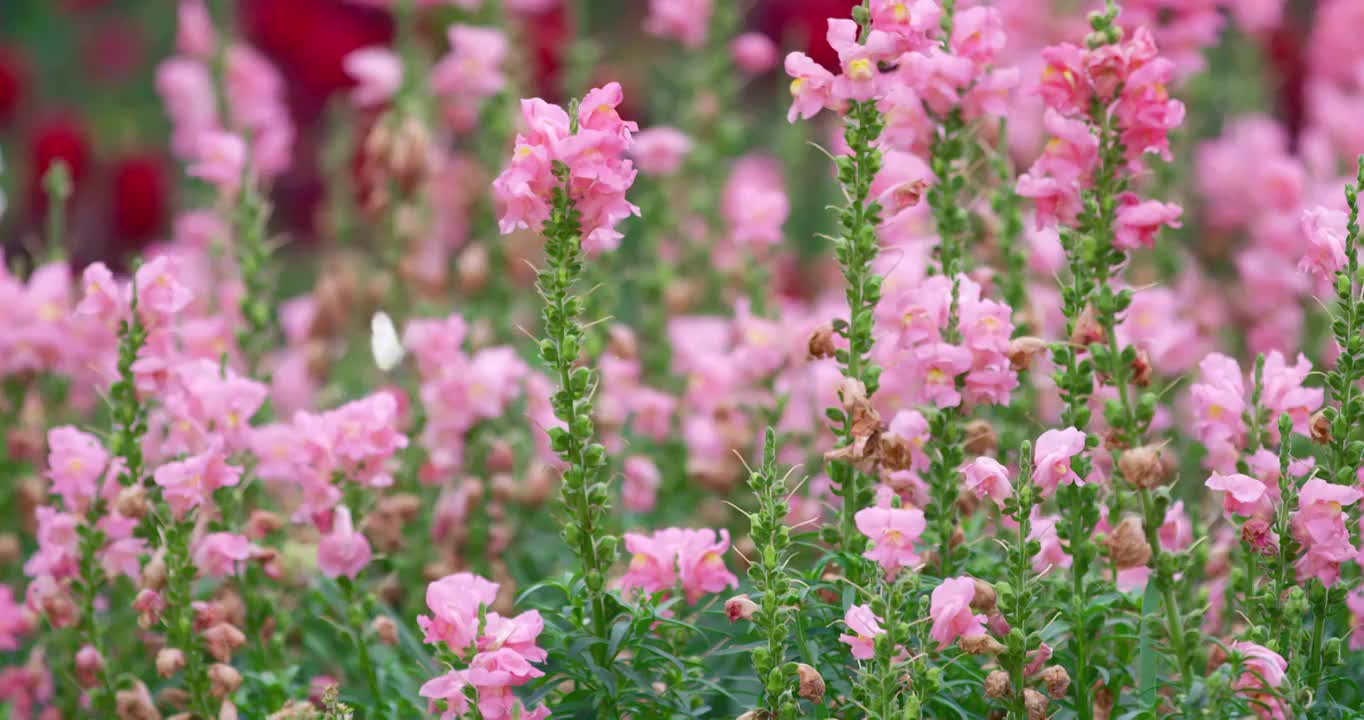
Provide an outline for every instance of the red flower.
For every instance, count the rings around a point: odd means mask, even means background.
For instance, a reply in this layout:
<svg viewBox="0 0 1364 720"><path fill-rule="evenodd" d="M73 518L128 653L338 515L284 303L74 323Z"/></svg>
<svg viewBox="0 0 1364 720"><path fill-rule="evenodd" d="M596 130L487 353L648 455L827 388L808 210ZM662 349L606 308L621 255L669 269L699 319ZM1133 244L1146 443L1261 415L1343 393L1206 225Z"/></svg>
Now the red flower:
<svg viewBox="0 0 1364 720"><path fill-rule="evenodd" d="M93 167L93 157L86 129L75 118L68 116L57 116L46 121L34 129L29 143L29 174L27 181L30 207L38 214L46 210L46 198L42 181L45 174L58 159L65 161L71 173L74 188L78 189Z"/></svg>
<svg viewBox="0 0 1364 720"><path fill-rule="evenodd" d="M164 161L160 156L150 153L140 153L123 157L116 161L110 173L111 189L111 229L116 250L130 250L139 248L147 241L164 229L168 214L168 191Z"/></svg>
<svg viewBox="0 0 1364 720"><path fill-rule="evenodd" d="M18 49L10 47L0 47L0 126L8 124L13 118L25 95L29 73L25 59Z"/></svg>

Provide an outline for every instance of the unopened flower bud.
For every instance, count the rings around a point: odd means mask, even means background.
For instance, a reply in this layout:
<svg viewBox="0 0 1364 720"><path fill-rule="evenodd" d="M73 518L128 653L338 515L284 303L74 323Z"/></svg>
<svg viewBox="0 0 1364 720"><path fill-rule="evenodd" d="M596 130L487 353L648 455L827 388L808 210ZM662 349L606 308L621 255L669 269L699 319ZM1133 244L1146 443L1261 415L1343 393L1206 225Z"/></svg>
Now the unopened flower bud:
<svg viewBox="0 0 1364 720"><path fill-rule="evenodd" d="M23 555L22 544L18 536L12 533L0 533L0 568L6 567L18 561Z"/></svg>
<svg viewBox="0 0 1364 720"><path fill-rule="evenodd" d="M811 358L821 359L834 357L836 350L832 325L825 324L815 329L808 340L808 353Z"/></svg>
<svg viewBox="0 0 1364 720"><path fill-rule="evenodd" d="M168 679L173 676L186 665L186 658L182 650L167 647L160 650L157 655L155 663L157 674L163 678Z"/></svg>
<svg viewBox="0 0 1364 720"><path fill-rule="evenodd" d="M731 623L741 620L750 620L753 614L760 607L745 594L741 594L728 599L725 604L725 612Z"/></svg>
<svg viewBox="0 0 1364 720"><path fill-rule="evenodd" d="M221 622L214 625L203 632L203 639L210 655L221 663L230 662L233 653L247 641L243 632L229 622Z"/></svg>
<svg viewBox="0 0 1364 720"><path fill-rule="evenodd" d="M1070 339L1071 345L1075 348L1087 348L1091 344L1101 342L1104 338L1104 331L1102 325L1098 322L1094 305L1087 305L1080 316L1075 322L1075 326Z"/></svg>
<svg viewBox="0 0 1364 720"><path fill-rule="evenodd" d="M797 672L799 684L798 696L816 704L822 703L826 690L825 682L820 673L814 667L800 662L797 666Z"/></svg>
<svg viewBox="0 0 1364 720"><path fill-rule="evenodd" d="M167 568L163 552L158 552L143 566L141 576L141 588L149 590L158 591L165 587L167 572Z"/></svg>
<svg viewBox="0 0 1364 720"><path fill-rule="evenodd" d="M252 540L259 541L284 527L284 521L282 517L275 513L263 510L253 510L250 515L245 525L245 534Z"/></svg>
<svg viewBox="0 0 1364 720"><path fill-rule="evenodd" d="M1066 695L1070 682L1070 678L1066 670L1058 665L1052 665L1044 669L1040 674L1040 678L1047 688L1047 692L1052 698L1059 699Z"/></svg>
<svg viewBox="0 0 1364 720"><path fill-rule="evenodd" d="M233 666L223 663L215 663L209 667L208 674L211 684L211 694L217 698L223 698L233 693L241 686L242 678L240 674Z"/></svg>

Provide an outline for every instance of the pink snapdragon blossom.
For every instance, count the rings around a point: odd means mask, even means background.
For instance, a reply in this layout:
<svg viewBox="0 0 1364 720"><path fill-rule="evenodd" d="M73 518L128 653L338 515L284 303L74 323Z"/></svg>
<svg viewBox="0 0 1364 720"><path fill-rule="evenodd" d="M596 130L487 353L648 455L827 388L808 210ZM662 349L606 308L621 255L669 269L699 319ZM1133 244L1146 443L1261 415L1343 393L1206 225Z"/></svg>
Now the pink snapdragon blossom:
<svg viewBox="0 0 1364 720"><path fill-rule="evenodd" d="M177 25L176 48L182 53L201 61L210 61L217 47L217 39L211 15L203 0L181 0L177 10Z"/></svg>
<svg viewBox="0 0 1364 720"><path fill-rule="evenodd" d="M221 131L204 132L199 138L194 163L189 166L187 171L190 176L198 178L216 186L225 195L234 195L241 183L247 160L247 147L241 137L235 134Z"/></svg>
<svg viewBox="0 0 1364 720"><path fill-rule="evenodd" d="M614 227L626 217L639 214L639 208L628 202L625 195L638 175L631 161L624 157L639 126L621 119L616 110L624 99L619 83L611 83L588 92L579 107L579 131L573 135L566 111L539 99L522 100L522 114L529 130L517 136L511 161L493 183L493 198L503 235L522 227L539 231L550 215L550 204L554 190L565 183L570 197L581 216L583 250L590 255L617 247L622 236ZM565 178L556 177L554 169L556 161L567 168Z"/></svg>
<svg viewBox="0 0 1364 720"><path fill-rule="evenodd" d="M788 89L794 100L787 114L788 122L794 123L797 117L808 120L832 104L834 75L801 51L788 54L784 62L785 72L793 78Z"/></svg>
<svg viewBox="0 0 1364 720"><path fill-rule="evenodd" d="M239 482L242 472L240 467L228 464L220 443L215 443L208 450L180 461L169 462L157 468L153 474L153 480L160 487L167 503L178 517L184 517L188 511L210 501L214 491L220 488L234 486Z"/></svg>
<svg viewBox="0 0 1364 720"><path fill-rule="evenodd" d="M636 455L625 458L623 462L622 504L627 509L634 512L649 512L654 508L661 479L660 471L654 462L646 456Z"/></svg>
<svg viewBox="0 0 1364 720"><path fill-rule="evenodd" d="M49 449L48 458L48 476L52 484L52 492L61 496L66 507L76 511L83 511L99 491L99 486L109 460L109 455L97 438L69 425L50 429L47 436Z"/></svg>
<svg viewBox="0 0 1364 720"><path fill-rule="evenodd" d="M1086 433L1072 427L1059 430L1047 430L1038 439L1034 451L1034 481L1041 490L1042 498L1053 495L1060 484L1084 484L1084 480L1078 476L1072 468L1071 462L1074 457L1084 451L1086 444Z"/></svg>
<svg viewBox="0 0 1364 720"><path fill-rule="evenodd" d="M939 650L947 648L960 637L985 634L985 616L973 613L970 606L975 594L975 580L969 577L946 578L931 594L929 614L933 622L929 635L939 643Z"/></svg>
<svg viewBox="0 0 1364 720"><path fill-rule="evenodd" d="M620 582L623 589L637 588L649 593L666 592L680 585L688 602L693 604L704 594L738 587L738 580L725 566L722 554L730 548L728 530L665 528L650 536L634 533L625 533L625 548L632 553L632 561Z"/></svg>
<svg viewBox="0 0 1364 720"><path fill-rule="evenodd" d="M747 32L736 37L730 46L731 54L740 70L747 75L760 75L772 69L776 65L778 58L778 49L771 39L762 33L754 32Z"/></svg>
<svg viewBox="0 0 1364 720"><path fill-rule="evenodd" d="M228 577L237 574L241 563L252 558L257 548L243 535L224 532L215 532L204 536L196 545L193 555L194 563L202 575L213 577Z"/></svg>
<svg viewBox="0 0 1364 720"><path fill-rule="evenodd" d="M988 498L1001 508L1012 493L1012 487L1008 477L1008 469L991 457L982 456L976 458L962 468L964 486L978 498L983 499Z"/></svg>
<svg viewBox="0 0 1364 720"><path fill-rule="evenodd" d="M1288 665L1284 658L1275 652L1255 643L1233 640L1228 649L1242 660L1244 671L1232 686L1238 693L1251 700L1254 711L1258 716L1267 720L1285 720L1283 701L1272 691L1282 685Z"/></svg>
<svg viewBox="0 0 1364 720"><path fill-rule="evenodd" d="M1338 578L1341 563L1357 558L1358 551L1351 543L1351 536L1346 524L1346 513L1342 510L1364 498L1364 492L1354 487L1334 484L1320 478L1312 478L1303 485L1298 496L1298 507L1292 518L1294 538L1302 545L1304 551L1296 566L1300 583L1309 578L1316 578L1330 588Z"/></svg>
<svg viewBox="0 0 1364 720"><path fill-rule="evenodd" d="M346 55L343 60L343 66L347 74L356 81L356 86L352 93L352 98L356 105L366 108L383 105L392 99L402 84L403 63L396 53L387 48L375 46L357 49Z"/></svg>
<svg viewBox="0 0 1364 720"><path fill-rule="evenodd" d="M509 50L508 38L501 30L455 23L446 32L452 51L442 58L432 70L430 81L431 89L438 95L464 101L470 98L480 100L494 96L506 86L507 81L502 69Z"/></svg>
<svg viewBox="0 0 1364 720"><path fill-rule="evenodd" d="M649 13L644 22L645 31L655 36L674 39L691 49L699 48L705 43L712 9L712 0L649 0Z"/></svg>
<svg viewBox="0 0 1364 720"><path fill-rule="evenodd" d="M1144 247L1148 248L1153 247L1155 236L1162 227L1179 228L1183 210L1179 205L1151 200L1142 201L1132 193L1126 193L1119 197L1119 204L1114 232L1114 246L1120 249L1129 251Z"/></svg>
<svg viewBox="0 0 1364 720"><path fill-rule="evenodd" d="M33 628L33 622L24 607L16 602L12 589L7 585L0 584L0 651L9 652L15 651L20 647L19 638L31 632Z"/></svg>
<svg viewBox="0 0 1364 720"><path fill-rule="evenodd" d="M439 700L445 703L446 710L440 715L440 720L453 720L464 717L469 711L469 702L465 690L469 683L464 670L453 670L428 681L421 686L418 693L421 697L428 698L433 712L437 709L436 705Z"/></svg>
<svg viewBox="0 0 1364 720"><path fill-rule="evenodd" d="M1259 480L1240 473L1225 474L1214 472L1205 483L1206 488L1227 493L1224 497L1224 512L1229 515L1248 517L1267 514L1272 508L1267 496L1265 484Z"/></svg>
<svg viewBox="0 0 1364 720"><path fill-rule="evenodd" d="M327 576L333 578L344 576L355 579L369 562L372 554L370 544L364 534L355 530L349 508L342 506L336 509L331 532L320 539L317 550L317 563L320 570Z"/></svg>
<svg viewBox="0 0 1364 720"><path fill-rule="evenodd" d="M915 358L915 366L917 373L921 378L923 399L939 408L955 407L961 403L962 397L956 386L956 378L970 370L972 363L972 356L969 350L961 346L938 342L923 348Z"/></svg>
<svg viewBox="0 0 1364 720"><path fill-rule="evenodd" d="M675 173L681 166L684 159L692 150L693 142L686 134L675 128L665 126L645 129L634 136L634 145L630 152L641 172L647 175L669 175Z"/></svg>
<svg viewBox="0 0 1364 720"><path fill-rule="evenodd" d="M839 635L839 641L849 646L853 657L862 660L868 660L875 656L874 642L877 636L884 634L885 630L880 626L880 622L868 605L851 605L845 613L844 623L853 633Z"/></svg>
<svg viewBox="0 0 1364 720"><path fill-rule="evenodd" d="M416 619L425 636L424 641L430 644L441 642L460 655L476 641L479 623L480 608L487 608L496 600L499 585L469 572L461 572L444 577L429 584L426 591L426 604L432 616L421 615Z"/></svg>
<svg viewBox="0 0 1364 720"><path fill-rule="evenodd" d="M925 516L921 510L912 508L867 507L857 512L854 517L857 529L872 542L872 547L862 555L876 562L885 570L887 576L893 577L900 568L915 567L921 562L913 547L926 528Z"/></svg>
<svg viewBox="0 0 1364 720"><path fill-rule="evenodd" d="M1331 279L1345 266L1348 260L1346 253L1346 241L1348 217L1344 212L1320 207L1302 211L1301 219L1301 230L1307 241L1306 251L1298 265L1300 270L1310 272L1324 278Z"/></svg>

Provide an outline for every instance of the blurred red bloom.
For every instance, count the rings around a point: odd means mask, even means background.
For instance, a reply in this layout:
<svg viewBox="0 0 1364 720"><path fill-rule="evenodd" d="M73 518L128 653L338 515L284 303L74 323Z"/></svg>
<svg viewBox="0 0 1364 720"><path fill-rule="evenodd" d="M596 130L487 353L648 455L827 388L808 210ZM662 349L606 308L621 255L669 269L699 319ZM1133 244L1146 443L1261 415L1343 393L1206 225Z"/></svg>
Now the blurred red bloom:
<svg viewBox="0 0 1364 720"><path fill-rule="evenodd" d="M169 200L165 165L163 159L155 153L148 152L124 156L115 162L110 173L111 197L111 228L116 251L137 249L162 230L166 224Z"/></svg>
<svg viewBox="0 0 1364 720"><path fill-rule="evenodd" d="M29 168L27 187L30 206L36 214L46 210L46 198L43 187L42 178L55 162L60 159L66 162L72 175L73 187L79 190L92 168L94 160L87 131L76 118L66 115L59 115L46 120L33 129L28 146Z"/></svg>
<svg viewBox="0 0 1364 720"><path fill-rule="evenodd" d="M763 0L755 11L754 17L757 28L771 37L782 47L802 48L816 61L828 68L836 69L838 63L836 54L830 47L825 39L829 18L847 17L853 7L860 4L859 0Z"/></svg>
<svg viewBox="0 0 1364 720"><path fill-rule="evenodd" d="M7 124L12 120L25 95L28 79L28 68L24 57L17 48L0 46L0 126Z"/></svg>

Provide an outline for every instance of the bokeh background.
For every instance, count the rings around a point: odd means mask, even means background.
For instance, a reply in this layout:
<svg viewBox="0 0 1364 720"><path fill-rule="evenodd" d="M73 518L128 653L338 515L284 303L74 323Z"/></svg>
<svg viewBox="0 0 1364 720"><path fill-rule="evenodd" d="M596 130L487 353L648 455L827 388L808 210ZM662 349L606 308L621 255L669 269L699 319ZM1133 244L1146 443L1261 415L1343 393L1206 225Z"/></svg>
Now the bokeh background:
<svg viewBox="0 0 1364 720"><path fill-rule="evenodd" d="M123 259L167 233L177 194L194 191L167 152L168 123L155 88L155 67L174 51L175 5L167 0L0 0L0 150L4 164L0 182L8 207L0 224L0 236L10 257L37 249L46 205L40 179L55 159L64 159L73 171L76 191L70 212L68 250L76 262ZM318 221L329 169L344 168L344 158L328 157L330 129L339 125L351 81L341 65L345 55L356 48L391 42L394 27L388 12L345 0L224 0L220 9L246 38L276 64L286 78L288 102L298 134L291 171L274 184L276 228L288 238L291 253L327 240L325 224ZM1292 132L1301 121L1303 56L1313 11L1311 0L1293 0L1279 29L1252 37L1234 35L1211 52L1209 63L1226 66L1187 90L1201 98L1198 135L1214 134L1220 116L1260 108L1282 117ZM667 44L638 30L648 5L644 0L596 0L579 17L562 5L521 22L522 79L543 97L557 97L568 44L580 22L604 49L595 74L619 79L628 86L651 82L650 73L680 71L654 62ZM746 26L773 37L785 49L804 49L827 65L832 59L823 38L825 18L846 15L854 0L751 0L744 5ZM1012 11L1050 16L1050 7L1070 0L1006 0ZM746 89L747 97L783 91L779 68ZM438 45L443 22L436 12L424 29ZM627 109L647 126L649 108ZM801 227L788 235L802 238Z"/></svg>

